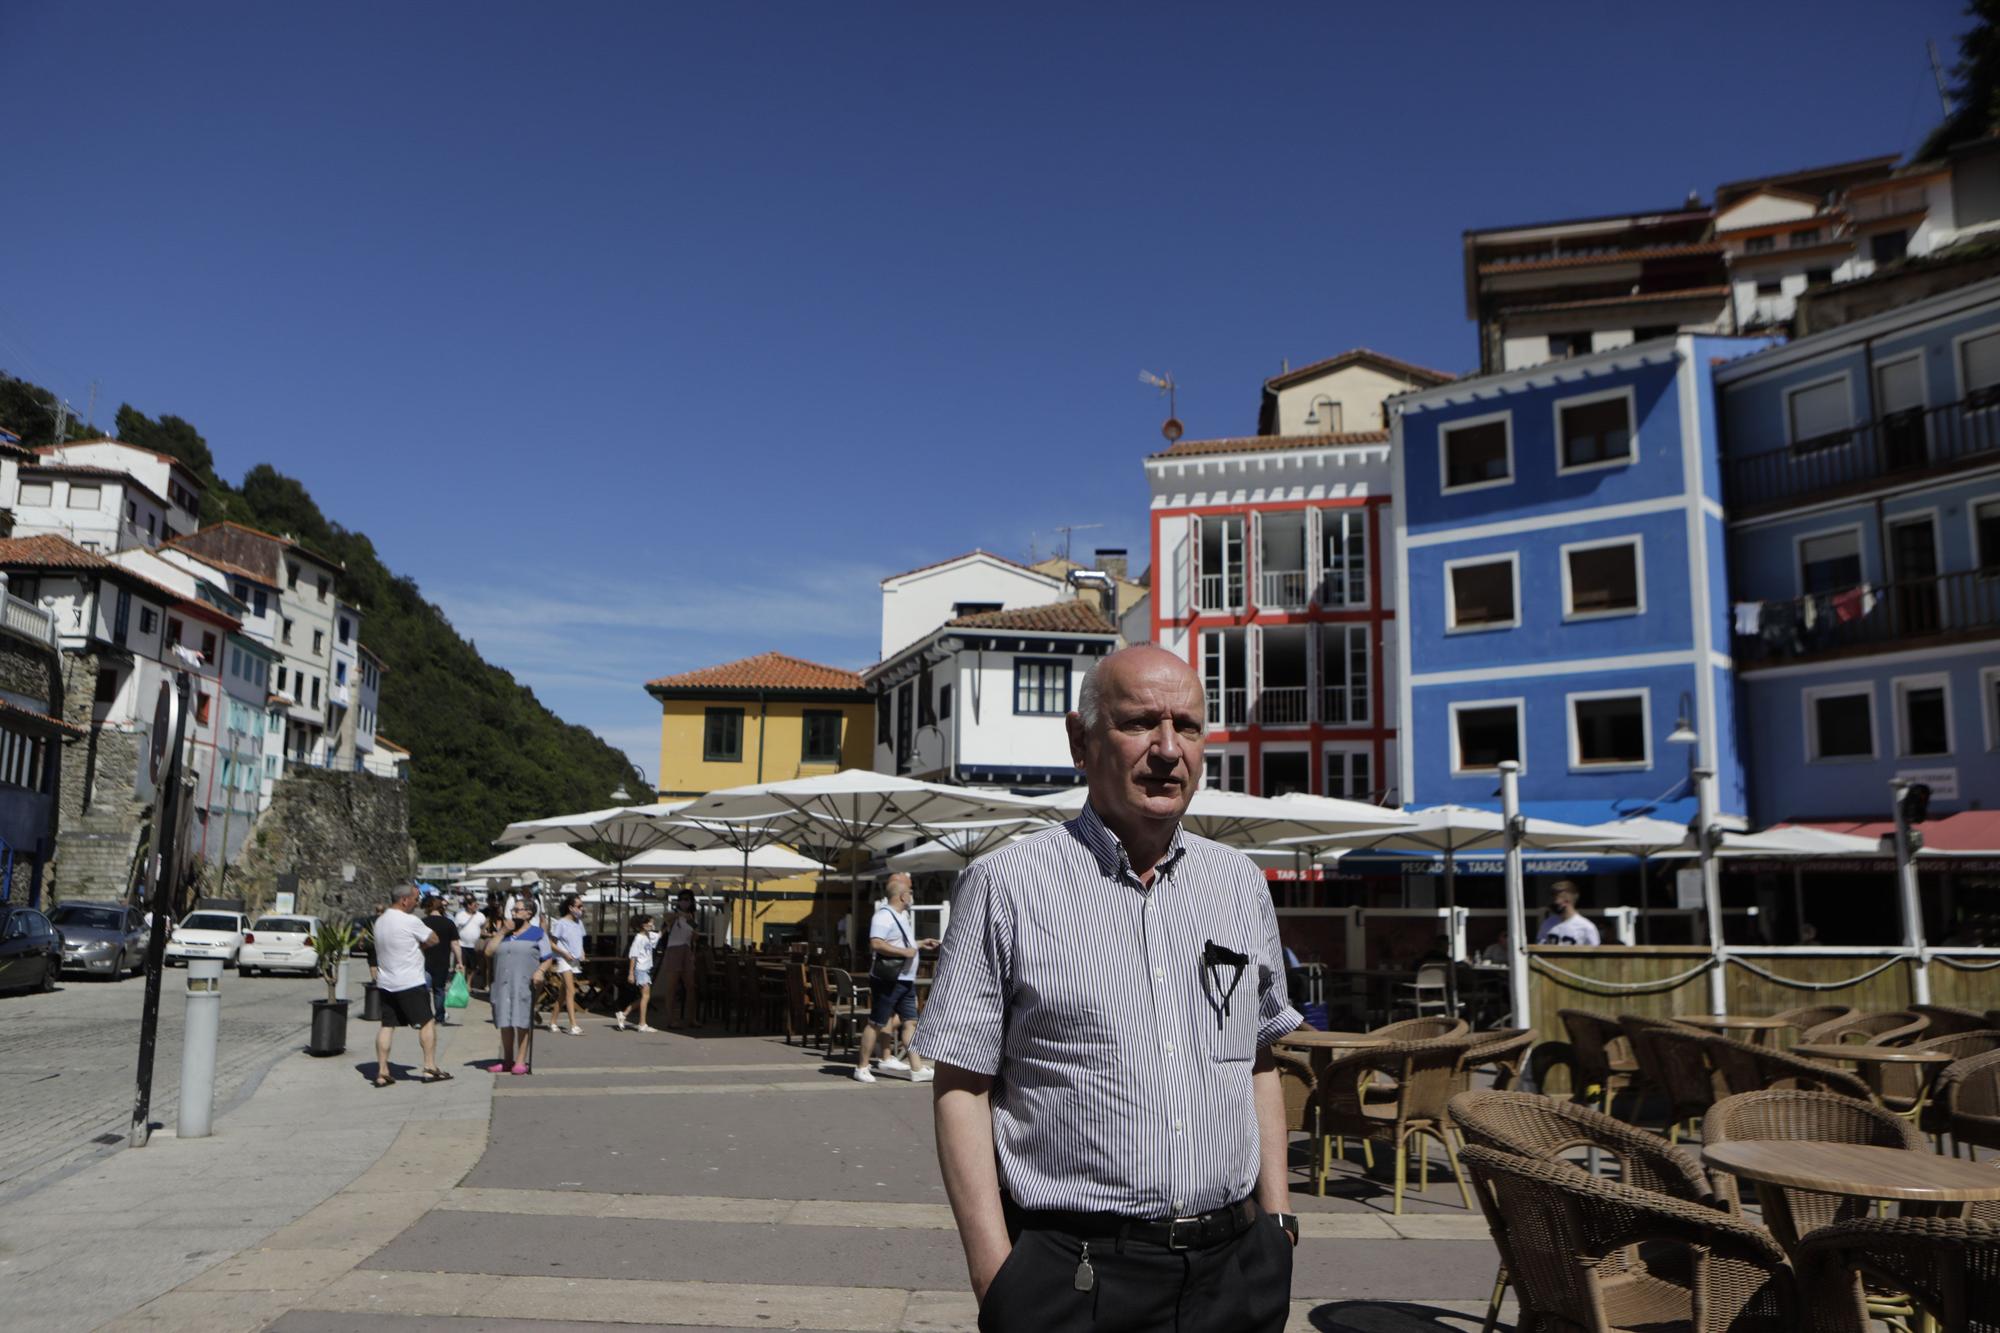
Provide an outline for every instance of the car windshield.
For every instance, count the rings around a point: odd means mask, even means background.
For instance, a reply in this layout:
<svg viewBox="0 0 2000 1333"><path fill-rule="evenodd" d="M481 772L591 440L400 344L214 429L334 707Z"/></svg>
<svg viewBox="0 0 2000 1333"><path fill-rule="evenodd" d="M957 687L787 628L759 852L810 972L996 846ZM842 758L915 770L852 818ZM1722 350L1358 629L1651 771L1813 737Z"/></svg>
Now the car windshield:
<svg viewBox="0 0 2000 1333"><path fill-rule="evenodd" d="M192 930L235 931L240 928L238 919L228 915L216 913L197 913L188 917L182 924L182 928Z"/></svg>
<svg viewBox="0 0 2000 1333"><path fill-rule="evenodd" d="M56 925L77 928L123 930L125 913L118 908L65 905L55 912L53 920Z"/></svg>
<svg viewBox="0 0 2000 1333"><path fill-rule="evenodd" d="M297 918L267 917L258 920L253 928L257 931L265 931L275 933L310 933L310 927L308 923Z"/></svg>

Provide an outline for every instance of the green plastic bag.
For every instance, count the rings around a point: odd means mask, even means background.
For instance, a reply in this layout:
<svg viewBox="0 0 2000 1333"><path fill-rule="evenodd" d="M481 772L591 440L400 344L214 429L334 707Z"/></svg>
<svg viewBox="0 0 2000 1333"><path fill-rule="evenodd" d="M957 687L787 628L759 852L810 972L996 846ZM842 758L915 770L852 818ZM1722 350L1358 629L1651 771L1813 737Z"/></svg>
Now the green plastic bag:
<svg viewBox="0 0 2000 1333"><path fill-rule="evenodd" d="M444 1001L445 1007L452 1009L466 1008L469 1003L469 986L465 972L461 970L454 974L448 985Z"/></svg>

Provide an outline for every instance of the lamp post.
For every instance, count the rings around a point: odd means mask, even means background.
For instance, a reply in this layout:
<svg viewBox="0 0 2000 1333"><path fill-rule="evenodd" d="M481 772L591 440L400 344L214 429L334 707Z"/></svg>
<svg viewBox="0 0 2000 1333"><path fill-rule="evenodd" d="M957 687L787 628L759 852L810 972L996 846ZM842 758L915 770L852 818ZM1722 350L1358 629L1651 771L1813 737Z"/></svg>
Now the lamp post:
<svg viewBox="0 0 2000 1333"><path fill-rule="evenodd" d="M1699 752L1699 734L1692 724L1693 706L1690 692L1681 691L1675 727L1666 738L1668 743L1687 747L1688 759L1688 774L1687 785L1691 791L1696 785L1696 759ZM1645 922L1648 894L1646 857L1640 857L1640 942L1645 944L1650 934Z"/></svg>
<svg viewBox="0 0 2000 1333"><path fill-rule="evenodd" d="M1931 1000L1918 879L1914 856L1922 848L1922 834L1910 826L1927 818L1930 793L1929 785L1898 779L1890 783L1894 808L1894 851L1906 946L1912 957L1912 986L1915 1004L1928 1004Z"/></svg>
<svg viewBox="0 0 2000 1333"><path fill-rule="evenodd" d="M1719 889L1719 868L1715 854L1722 834L1715 821L1714 772L1705 768L1694 768L1693 775L1696 783L1697 809L1695 831L1703 889L1703 899L1714 962L1709 972L1709 990L1711 1013L1727 1014L1726 957Z"/></svg>
<svg viewBox="0 0 2000 1333"><path fill-rule="evenodd" d="M1507 910L1509 989L1513 1026L1524 1028L1532 1026L1529 1014L1528 964L1524 885L1521 842L1525 824L1519 808L1518 779L1519 761L1507 760L1500 763L1502 808L1505 825L1505 889Z"/></svg>

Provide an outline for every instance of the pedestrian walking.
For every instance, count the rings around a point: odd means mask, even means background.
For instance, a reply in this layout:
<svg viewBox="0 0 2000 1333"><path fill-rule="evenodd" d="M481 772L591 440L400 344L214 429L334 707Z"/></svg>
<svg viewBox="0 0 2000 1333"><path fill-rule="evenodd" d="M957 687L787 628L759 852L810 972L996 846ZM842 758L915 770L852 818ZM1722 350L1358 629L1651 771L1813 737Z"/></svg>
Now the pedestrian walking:
<svg viewBox="0 0 2000 1333"><path fill-rule="evenodd" d="M973 862L960 877L918 1048L937 1068L934 1107L940 1162L985 1333L1176 1329L1176 1333L1278 1333L1287 1323L1297 1219L1290 1214L1285 1106L1268 1046L1302 1022L1288 1001L1274 908L1264 876L1244 854L1184 831L1180 821L1201 777L1206 724L1202 681L1181 657L1142 645L1106 657L1085 680L1066 722L1073 760L1088 780L1088 801L1077 818Z"/></svg>
<svg viewBox="0 0 2000 1333"><path fill-rule="evenodd" d="M653 916L642 915L635 918L632 925L632 938L628 953L627 987L637 989L637 1031L644 1033L656 1032L647 1024L653 977L652 967L661 936ZM634 1006L629 1002L615 1013L615 1025L621 1031L625 1028L627 1013Z"/></svg>
<svg viewBox="0 0 2000 1333"><path fill-rule="evenodd" d="M429 1083L447 1080L452 1076L436 1067L436 1014L425 967L424 950L439 941L434 931L415 915L418 891L414 882L397 887L391 903L377 918L372 933L377 965L376 981L382 1022L376 1041L377 1062L374 1086L381 1089L393 1083L390 1060L394 1030L401 1025L418 1029L423 1061L419 1081Z"/></svg>
<svg viewBox="0 0 2000 1333"><path fill-rule="evenodd" d="M904 1043L914 1043L917 1022L916 979L922 951L938 948L939 940L915 938L910 908L913 896L911 876L900 872L890 875L886 904L875 912L869 931L874 960L870 971L871 1009L869 1020L860 1037L854 1080L865 1083L876 1082L870 1061L877 1042L886 1031L890 1039L889 1051L876 1063L876 1068L909 1073L912 1082L931 1082L935 1074L914 1049L907 1050L907 1061L893 1053L899 1027Z"/></svg>
<svg viewBox="0 0 2000 1333"><path fill-rule="evenodd" d="M550 929L556 976L560 987L558 1002L550 1018L549 1028L553 1032L564 1030L559 1021L565 1009L568 1013L567 1033L580 1036L582 1031L578 1022L575 1001L577 981L585 959L585 930L582 918L582 901L580 895L568 894L561 900L559 916Z"/></svg>
<svg viewBox="0 0 2000 1333"><path fill-rule="evenodd" d="M442 895L434 890L425 892L423 898L423 922L436 938L423 950L427 980L434 1003L435 1019L440 1026L449 1026L445 998L452 976L463 969L461 949L456 925L446 913Z"/></svg>
<svg viewBox="0 0 2000 1333"><path fill-rule="evenodd" d="M469 983L484 984L484 959L481 947L489 919L474 894L465 894L453 919L460 945L461 961L467 970Z"/></svg>
<svg viewBox="0 0 2000 1333"><path fill-rule="evenodd" d="M654 974L667 1006L666 1028L700 1027L697 990L693 954L698 931L696 898L692 890L683 889L677 896L675 909L670 915L656 959Z"/></svg>
<svg viewBox="0 0 2000 1333"><path fill-rule="evenodd" d="M1540 924L1536 943L1575 945L1597 947L1602 942L1596 925L1578 911L1579 892L1573 881L1559 880L1552 888L1548 914Z"/></svg>
<svg viewBox="0 0 2000 1333"><path fill-rule="evenodd" d="M501 929L487 943L491 972L489 998L494 1022L499 1031L503 1058L492 1070L527 1076L531 1068L535 989L545 977L552 959L552 945L529 905L520 902L512 906Z"/></svg>

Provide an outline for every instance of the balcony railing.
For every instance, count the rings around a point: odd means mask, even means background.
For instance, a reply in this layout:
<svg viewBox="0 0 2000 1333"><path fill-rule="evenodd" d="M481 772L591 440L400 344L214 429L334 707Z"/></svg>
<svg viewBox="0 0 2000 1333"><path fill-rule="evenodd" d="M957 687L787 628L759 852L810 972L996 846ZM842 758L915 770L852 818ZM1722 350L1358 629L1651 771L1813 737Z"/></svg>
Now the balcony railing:
<svg viewBox="0 0 2000 1333"><path fill-rule="evenodd" d="M1350 725L1366 723L1369 703L1366 686L1335 685L1323 687L1320 723L1328 725Z"/></svg>
<svg viewBox="0 0 2000 1333"><path fill-rule="evenodd" d="M1267 570L1261 571L1259 579L1259 605L1261 609L1274 610L1305 609L1308 597L1308 573L1304 570Z"/></svg>
<svg viewBox="0 0 2000 1333"><path fill-rule="evenodd" d="M2000 570L1961 572L1882 585L1862 585L1835 592L1761 604L1758 634L1735 634L1732 654L1739 665L1773 664L1805 658L1912 646L1915 642L1945 638L1974 638L2000 633Z"/></svg>
<svg viewBox="0 0 2000 1333"><path fill-rule="evenodd" d="M4 609L0 609L0 621L9 629L39 642L46 643L53 647L60 646L53 613L10 593L4 596Z"/></svg>
<svg viewBox="0 0 2000 1333"><path fill-rule="evenodd" d="M1209 727L1237 728L1246 725L1248 717L1247 690L1242 688L1219 690L1211 688L1206 691L1208 719Z"/></svg>
<svg viewBox="0 0 2000 1333"><path fill-rule="evenodd" d="M1303 686L1266 687L1259 693L1254 711L1259 725L1304 725L1309 721L1308 710L1309 690Z"/></svg>
<svg viewBox="0 0 2000 1333"><path fill-rule="evenodd" d="M1862 488L1877 480L1929 469L1945 469L2000 456L2000 392L1988 389L1940 407L1908 410L1794 443L1786 447L1727 460L1727 490L1730 507L1738 513L1774 507L1805 497Z"/></svg>
<svg viewBox="0 0 2000 1333"><path fill-rule="evenodd" d="M1243 608L1243 585L1240 576L1232 578L1219 574L1205 574L1200 577L1198 592L1198 606L1201 611L1237 611Z"/></svg>

